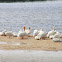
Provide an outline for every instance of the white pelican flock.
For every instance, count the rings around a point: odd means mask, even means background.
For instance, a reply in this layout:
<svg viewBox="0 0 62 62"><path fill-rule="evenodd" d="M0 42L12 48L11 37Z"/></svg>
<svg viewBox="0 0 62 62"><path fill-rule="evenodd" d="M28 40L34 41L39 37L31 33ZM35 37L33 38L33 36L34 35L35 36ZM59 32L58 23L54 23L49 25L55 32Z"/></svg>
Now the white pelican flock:
<svg viewBox="0 0 62 62"><path fill-rule="evenodd" d="M62 38L62 34L61 34L55 30L54 31L54 27L51 31L47 32L43 31L42 29L38 30L36 28L33 32L33 35L32 36L37 40L41 40L39 39L45 40L45 38L49 38L56 42L57 41L62 41L60 38ZM19 38L24 39L24 36L30 37L30 35L32 32L31 28L29 27L27 30L24 26L22 31L21 29L18 33L10 31L5 30L1 32L0 31L0 36L8 36L10 38L11 37L15 37Z"/></svg>

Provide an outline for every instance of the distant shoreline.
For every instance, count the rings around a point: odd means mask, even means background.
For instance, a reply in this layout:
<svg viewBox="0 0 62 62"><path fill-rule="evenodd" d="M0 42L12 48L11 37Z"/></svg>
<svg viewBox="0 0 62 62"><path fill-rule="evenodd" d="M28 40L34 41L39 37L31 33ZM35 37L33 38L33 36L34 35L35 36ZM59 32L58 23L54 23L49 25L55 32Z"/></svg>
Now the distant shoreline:
<svg viewBox="0 0 62 62"><path fill-rule="evenodd" d="M21 1L9 2L4 1L6 2L0 2L1 3L22 3L29 2L27 3L32 2L58 2L56 1L49 1L43 0L45 1Z"/></svg>

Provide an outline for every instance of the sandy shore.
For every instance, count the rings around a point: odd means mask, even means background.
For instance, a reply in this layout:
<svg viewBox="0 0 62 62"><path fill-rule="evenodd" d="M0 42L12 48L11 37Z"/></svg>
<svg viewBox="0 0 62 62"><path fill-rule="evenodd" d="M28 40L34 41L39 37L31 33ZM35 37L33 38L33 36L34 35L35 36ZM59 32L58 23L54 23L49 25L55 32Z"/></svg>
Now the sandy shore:
<svg viewBox="0 0 62 62"><path fill-rule="evenodd" d="M16 37L8 38L9 37L0 36L0 42L6 42L8 44L0 44L0 50L41 50L54 51L62 51L62 42L55 42L52 40L48 38L47 38L44 40L40 39L42 40L35 40L34 37L25 37L25 39L20 39ZM14 45L11 43L20 43L18 45Z"/></svg>

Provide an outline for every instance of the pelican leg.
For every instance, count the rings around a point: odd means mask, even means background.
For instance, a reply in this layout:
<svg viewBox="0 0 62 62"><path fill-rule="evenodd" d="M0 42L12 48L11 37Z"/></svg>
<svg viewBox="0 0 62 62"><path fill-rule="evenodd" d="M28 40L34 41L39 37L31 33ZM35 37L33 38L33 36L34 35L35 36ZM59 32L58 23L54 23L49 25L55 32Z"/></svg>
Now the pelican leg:
<svg viewBox="0 0 62 62"><path fill-rule="evenodd" d="M20 38L23 39L24 39L24 37Z"/></svg>
<svg viewBox="0 0 62 62"><path fill-rule="evenodd" d="M6 36L5 34L4 36Z"/></svg>

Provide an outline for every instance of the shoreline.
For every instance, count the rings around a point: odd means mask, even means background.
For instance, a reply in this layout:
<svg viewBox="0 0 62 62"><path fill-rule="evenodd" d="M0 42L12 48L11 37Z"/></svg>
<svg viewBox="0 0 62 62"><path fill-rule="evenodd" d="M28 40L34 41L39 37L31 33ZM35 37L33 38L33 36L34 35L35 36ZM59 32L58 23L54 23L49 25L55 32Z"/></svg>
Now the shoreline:
<svg viewBox="0 0 62 62"><path fill-rule="evenodd" d="M55 42L51 39L47 38L45 40L39 39L41 40L35 40L35 38L33 37L27 37L26 35L25 39L20 39L16 37L13 37L9 38L4 36L0 36L0 50L37 50L50 51L62 51L62 42ZM62 38L61 37L61 39L62 39ZM2 43L3 43L3 44L2 45Z"/></svg>

